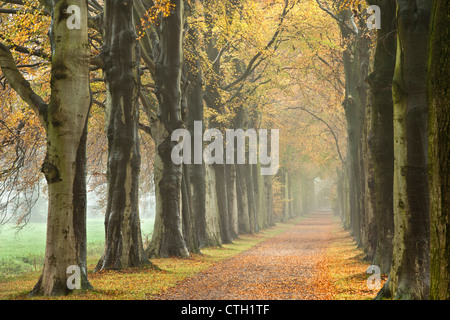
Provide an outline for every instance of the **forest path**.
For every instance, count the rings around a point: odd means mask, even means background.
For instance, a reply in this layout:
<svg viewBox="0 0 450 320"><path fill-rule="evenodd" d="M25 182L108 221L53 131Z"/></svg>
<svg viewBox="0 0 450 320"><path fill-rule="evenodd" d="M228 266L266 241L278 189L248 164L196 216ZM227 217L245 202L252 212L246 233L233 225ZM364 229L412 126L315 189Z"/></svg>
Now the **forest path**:
<svg viewBox="0 0 450 320"><path fill-rule="evenodd" d="M333 239L331 232L340 224L333 218L332 212L315 212L283 233L268 239L252 248L233 257L219 262L206 270L192 277L185 279L175 286L153 297L153 299L176 300L274 300L305 299L309 300L324 299L330 299L333 294L329 291L330 283L326 270L326 251Z"/></svg>

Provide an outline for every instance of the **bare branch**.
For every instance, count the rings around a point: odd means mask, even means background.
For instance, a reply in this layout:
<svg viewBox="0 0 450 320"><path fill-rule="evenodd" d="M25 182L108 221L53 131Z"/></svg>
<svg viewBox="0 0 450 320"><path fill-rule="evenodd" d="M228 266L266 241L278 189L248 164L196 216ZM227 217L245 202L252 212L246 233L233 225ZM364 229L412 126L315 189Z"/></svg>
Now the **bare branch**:
<svg viewBox="0 0 450 320"><path fill-rule="evenodd" d="M311 111L303 107L289 107L286 109L291 110L295 110L297 109L302 110L306 112L321 122L326 125L333 137L335 141L335 144L340 161L344 164L345 162L341 153L339 145L337 136L336 134L329 124L324 120Z"/></svg>

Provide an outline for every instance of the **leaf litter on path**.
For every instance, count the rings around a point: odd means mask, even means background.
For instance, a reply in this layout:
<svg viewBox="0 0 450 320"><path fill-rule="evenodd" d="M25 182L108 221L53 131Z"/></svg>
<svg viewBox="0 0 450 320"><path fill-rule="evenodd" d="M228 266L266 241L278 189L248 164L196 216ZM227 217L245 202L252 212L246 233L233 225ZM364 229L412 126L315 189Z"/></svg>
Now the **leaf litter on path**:
<svg viewBox="0 0 450 320"><path fill-rule="evenodd" d="M235 256L220 262L192 277L185 279L175 286L150 298L153 299L200 300L317 300L332 299L339 291L334 284L328 268L328 249L333 241L333 232L338 225L331 212L317 212L304 219L285 232L268 239L254 247Z"/></svg>

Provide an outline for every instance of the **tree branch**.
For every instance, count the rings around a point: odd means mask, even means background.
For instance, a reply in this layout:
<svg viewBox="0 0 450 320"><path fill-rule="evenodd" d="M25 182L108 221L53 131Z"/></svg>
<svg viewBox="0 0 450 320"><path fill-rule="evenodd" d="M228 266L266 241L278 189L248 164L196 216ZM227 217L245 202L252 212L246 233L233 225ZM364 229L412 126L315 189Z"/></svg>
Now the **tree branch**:
<svg viewBox="0 0 450 320"><path fill-rule="evenodd" d="M345 162L341 153L339 145L337 136L334 131L327 122L318 116L314 113L307 109L303 107L289 107L286 109L291 110L295 110L297 109L302 110L306 112L321 122L326 125L326 126L329 130L333 136L335 141L335 144L340 161L344 164Z"/></svg>
<svg viewBox="0 0 450 320"><path fill-rule="evenodd" d="M320 1L321 0L316 0L316 1L319 6L319 8L328 14L341 25L354 35L357 35L357 32L352 28L344 21L337 16L330 10L324 6L323 5Z"/></svg>
<svg viewBox="0 0 450 320"><path fill-rule="evenodd" d="M22 0L2 0L2 2L12 4L20 5L24 5L24 4Z"/></svg>
<svg viewBox="0 0 450 320"><path fill-rule="evenodd" d="M11 52L7 46L0 42L0 67L7 80L10 85L19 95L33 110L38 116L41 122L43 123L47 110L48 106L42 98L33 91L30 84L23 76L18 69Z"/></svg>
<svg viewBox="0 0 450 320"><path fill-rule="evenodd" d="M30 49L26 47L14 44L7 46L5 46L8 50L11 49L17 52L34 56L39 57L45 59L49 61L51 60L51 57L47 54L41 50L37 49L37 50ZM0 39L4 39L4 37L0 35Z"/></svg>
<svg viewBox="0 0 450 320"><path fill-rule="evenodd" d="M18 9L8 9L0 8L0 13L7 14L15 14L21 11Z"/></svg>
<svg viewBox="0 0 450 320"><path fill-rule="evenodd" d="M288 9L289 1L285 0L285 5L276 31L270 40L263 49L258 52L250 61L247 66L246 69L240 77L231 83L222 87L223 90L228 90L242 81L243 81L250 75L253 70L254 65L262 54L272 46L275 42L278 36L281 31L284 20L290 10Z"/></svg>

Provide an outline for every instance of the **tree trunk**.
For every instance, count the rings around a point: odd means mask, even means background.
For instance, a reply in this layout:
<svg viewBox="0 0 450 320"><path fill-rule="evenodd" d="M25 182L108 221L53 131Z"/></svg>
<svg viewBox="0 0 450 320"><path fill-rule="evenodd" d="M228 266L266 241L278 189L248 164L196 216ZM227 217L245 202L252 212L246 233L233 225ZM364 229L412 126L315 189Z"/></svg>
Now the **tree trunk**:
<svg viewBox="0 0 450 320"><path fill-rule="evenodd" d="M206 25L205 44L205 51L212 66L210 70L209 79L206 84L205 89L204 99L208 107L214 110L219 114L224 113L224 107L220 91L219 91L221 79L221 72L219 54L219 50L216 45L216 40L212 30L215 26L215 22L212 15L205 9L204 17ZM212 167L214 170L217 206L218 211L215 213L212 212L208 215L217 214L219 216L221 240L224 243L229 243L232 241L231 222L231 217L228 205L229 201L225 164L213 164ZM210 127L224 131L223 124L212 115L209 122ZM209 1L203 2L204 7L209 6Z"/></svg>
<svg viewBox="0 0 450 320"><path fill-rule="evenodd" d="M181 196L182 166L174 163L171 158L171 153L177 142L170 141L173 131L183 126L181 113L182 83L183 44L185 21L186 17L183 0L171 0L173 7L169 16L163 17L161 22L158 46L154 49L156 82L159 92L159 99L160 113L155 123L152 136L159 136L155 140L160 163L162 167L162 172L157 187L161 204L161 211L157 211L158 226L155 219L155 227L152 240L147 252L152 257L166 257L170 256L183 257L188 257L189 253L183 235L182 228L181 205L182 201Z"/></svg>
<svg viewBox="0 0 450 320"><path fill-rule="evenodd" d="M41 276L30 294L31 296L42 295L52 296L69 294L73 290L67 286L68 275L66 270L71 266L78 266L80 271L80 289L84 290L92 288L87 279L86 262L86 206L85 183L85 149L87 120L91 101L89 86L89 48L87 26L87 5L85 1L72 1L81 8L81 18L80 29L67 29L67 17L63 14L67 8L66 1L54 1L52 8L52 22L50 36L53 51L52 60L52 73L50 102L45 118L45 124L47 136L47 154L41 169L47 179L49 203L48 210L47 235L44 266Z"/></svg>
<svg viewBox="0 0 450 320"><path fill-rule="evenodd" d="M237 194L238 216L239 234L246 234L251 232L249 212L248 206L249 206L248 200L247 189L247 185L245 181L245 176L244 169L242 164L238 164L236 167L236 186Z"/></svg>
<svg viewBox="0 0 450 320"><path fill-rule="evenodd" d="M255 190L256 206L257 225L259 230L263 229L267 227L267 208L265 198L265 191L264 176L260 175L261 169L261 164L259 163L257 164L253 164L252 167L253 182Z"/></svg>
<svg viewBox="0 0 450 320"><path fill-rule="evenodd" d="M392 83L395 66L396 38L395 14L396 8L395 2L388 0L381 0L377 1L370 1L371 4L378 5L382 11L381 20L381 28L377 32L377 43L373 71L368 77L368 81L371 92L372 120L372 133L370 139L369 149L373 162L374 179L373 184L373 194L376 223L377 241L375 255L373 259L374 264L379 266L382 273L389 273L392 260L394 226L393 219L393 184L394 162L393 116Z"/></svg>
<svg viewBox="0 0 450 320"><path fill-rule="evenodd" d="M270 227L275 225L274 212L273 194L272 181L273 177L271 176L264 176L263 178L265 187L265 191L264 198L266 202L267 212L267 226Z"/></svg>
<svg viewBox="0 0 450 320"><path fill-rule="evenodd" d="M289 195L289 188L288 175L287 171L284 167L281 171L280 169L281 175L281 179L283 186L282 188L283 192L283 204L282 221L286 221L288 220L289 212L289 200L290 202Z"/></svg>
<svg viewBox="0 0 450 320"><path fill-rule="evenodd" d="M243 169L244 177L246 185L248 201L248 213L250 225L250 231L251 233L258 232L257 220L256 213L256 205L255 192L253 182L252 172L252 168L250 164L243 164Z"/></svg>
<svg viewBox="0 0 450 320"><path fill-rule="evenodd" d="M192 253L198 253L200 250L195 235L195 231L193 205L193 197L191 191L192 184L190 180L190 171L188 167L190 165L183 164L182 191L182 218L183 236L185 240L188 251Z"/></svg>
<svg viewBox="0 0 450 320"><path fill-rule="evenodd" d="M236 168L234 164L225 165L226 174L227 192L228 205L228 209L230 220L230 235L232 241L237 238L239 234L238 219L238 207L237 198L236 175Z"/></svg>
<svg viewBox="0 0 450 320"><path fill-rule="evenodd" d="M231 220L229 215L228 204L228 199L227 190L228 192L225 168L225 164L213 164L216 180L216 187L218 206L218 213L220 220L221 242L225 244L232 242L230 228L231 224Z"/></svg>
<svg viewBox="0 0 450 320"><path fill-rule="evenodd" d="M140 158L138 129L139 117L138 101L140 80L139 69L139 45L136 39L133 14L131 1L111 0L105 2L105 12L104 19L105 23L104 46L103 50L106 80L110 98L108 114L109 122L107 130L108 142L108 199L105 220L105 250L97 265L96 270L125 268L138 266L148 261L144 253L140 225L138 197L139 185Z"/></svg>
<svg viewBox="0 0 450 320"><path fill-rule="evenodd" d="M397 57L393 83L394 115L394 151L395 155L394 174L394 227L395 225L393 260L389 280L381 291L380 296L390 295L399 299L427 299L429 294L429 200L427 170L427 153L428 149L427 122L427 98L426 93L427 45L431 6L431 2L421 1L397 0L397 30L398 34Z"/></svg>
<svg viewBox="0 0 450 320"><path fill-rule="evenodd" d="M293 206L293 208L294 216L298 216L303 214L302 205L302 195L301 176L298 171L293 174L292 188Z"/></svg>
<svg viewBox="0 0 450 320"><path fill-rule="evenodd" d="M450 73L449 47L448 42L450 35L450 1L436 0L432 12L432 18L430 40L428 85L429 127L429 154L431 230L430 293L430 299L450 300L450 229L449 214L450 200L450 145L448 141L450 134L450 92L448 88L448 77Z"/></svg>
<svg viewBox="0 0 450 320"><path fill-rule="evenodd" d="M215 171L212 167L212 165L207 165L205 173L206 189L205 205L206 209L206 228L207 238L206 246L217 246L221 244L221 237L220 222L218 212L219 212L216 187L216 180Z"/></svg>
<svg viewBox="0 0 450 320"><path fill-rule="evenodd" d="M199 139L203 141L204 116L203 111L203 77L199 52L199 32L195 27L191 27L188 32L188 37L191 51L195 54L195 58L186 59L186 74L189 85L186 91L186 97L188 106L187 117L187 127L193 140ZM206 246L207 242L206 229L206 206L205 208L206 190L205 165L203 160L201 164L195 164L192 158L191 164L186 166L189 173L191 197L192 197L192 210L196 242L198 248L202 248ZM202 130L196 131L194 125L196 121L202 122ZM201 147L197 151L193 144L191 153L192 157L197 152L203 152Z"/></svg>
<svg viewBox="0 0 450 320"><path fill-rule="evenodd" d="M73 225L77 247L76 250L79 254L80 258L80 262L79 266L82 275L81 279L81 287L87 289L92 289L92 287L88 281L87 276L87 229L86 225L87 211L87 192L86 188L87 164L87 153L88 117L82 134L77 152L76 163L76 168L74 177L73 194L74 194L73 201L74 206L73 213L74 211Z"/></svg>
<svg viewBox="0 0 450 320"><path fill-rule="evenodd" d="M377 179L374 173L374 160L370 151L370 145L372 142L373 126L372 128L373 109L373 105L371 101L371 93L369 90L368 95L368 101L366 111L366 115L363 134L363 150L364 163L365 189L364 210L365 214L362 218L362 227L361 232L362 242L364 246L363 249L366 254L364 258L367 261L373 261L377 243L376 218L375 214L376 206L374 184Z"/></svg>
<svg viewBox="0 0 450 320"><path fill-rule="evenodd" d="M345 97L343 104L347 121L348 141L348 145L347 158L349 162L347 169L349 189L350 230L358 244L362 244L360 235L361 227L361 218L364 214L364 190L365 186L364 173L364 166L362 154L362 132L365 114L366 100L366 85L365 80L368 73L369 61L369 38L367 37L365 23L364 19L360 19L360 29L354 28L355 32L351 32L352 29L342 23L339 24L342 36L346 44L346 48L343 54L343 59L345 74ZM350 10L343 10L339 15L340 19L349 23L353 18Z"/></svg>

